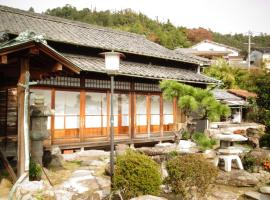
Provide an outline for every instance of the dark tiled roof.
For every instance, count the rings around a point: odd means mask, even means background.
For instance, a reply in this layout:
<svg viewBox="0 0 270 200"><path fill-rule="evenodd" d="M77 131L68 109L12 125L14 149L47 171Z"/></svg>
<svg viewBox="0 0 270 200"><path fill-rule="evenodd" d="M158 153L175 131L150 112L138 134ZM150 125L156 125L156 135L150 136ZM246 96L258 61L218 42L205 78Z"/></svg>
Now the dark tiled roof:
<svg viewBox="0 0 270 200"><path fill-rule="evenodd" d="M217 80L206 76L201 74L198 74L192 71L178 68L177 67L169 67L154 65L139 63L135 62L121 61L119 73L121 75L139 77L154 79L170 79L179 81L183 82L210 83L217 83ZM83 56L80 55L62 54L67 58L76 65L84 71L106 73L104 59L95 57Z"/></svg>
<svg viewBox="0 0 270 200"><path fill-rule="evenodd" d="M45 39L55 41L103 49L119 51L121 52L147 56L173 60L189 63L200 64L210 64L204 59L203 59L182 53L177 53L148 40L144 37L140 35L111 29L87 24L50 16L20 10L3 6L0 6L0 31L6 31L13 34L18 34L27 30L33 31L37 34L44 34Z"/></svg>

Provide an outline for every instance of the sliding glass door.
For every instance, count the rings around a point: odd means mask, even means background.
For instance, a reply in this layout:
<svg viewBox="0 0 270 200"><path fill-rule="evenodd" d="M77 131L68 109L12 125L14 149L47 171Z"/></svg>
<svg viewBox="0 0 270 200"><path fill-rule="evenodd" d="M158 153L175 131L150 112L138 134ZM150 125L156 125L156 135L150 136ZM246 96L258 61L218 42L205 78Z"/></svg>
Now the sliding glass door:
<svg viewBox="0 0 270 200"><path fill-rule="evenodd" d="M55 91L55 106L54 127L54 138L58 139L59 138L79 138L80 120L80 92L62 91Z"/></svg>

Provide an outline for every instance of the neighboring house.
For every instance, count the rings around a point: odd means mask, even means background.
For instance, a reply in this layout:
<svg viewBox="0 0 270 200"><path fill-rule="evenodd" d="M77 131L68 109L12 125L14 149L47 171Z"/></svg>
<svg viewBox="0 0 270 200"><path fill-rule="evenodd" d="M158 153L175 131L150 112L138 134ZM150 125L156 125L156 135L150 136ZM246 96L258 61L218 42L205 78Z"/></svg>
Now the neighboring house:
<svg viewBox="0 0 270 200"><path fill-rule="evenodd" d="M250 57L251 63L257 66L258 67L264 67L268 70L270 70L270 47L266 48L255 48L251 53Z"/></svg>
<svg viewBox="0 0 270 200"><path fill-rule="evenodd" d="M231 108L231 115L228 119L234 123L241 123L242 121L242 113L243 107L247 106L248 103L246 102L245 98L240 97L233 94L225 90L221 89L214 89L212 92L215 98L223 103L227 105Z"/></svg>
<svg viewBox="0 0 270 200"><path fill-rule="evenodd" d="M223 58L234 64L241 63L243 62L243 58L240 55L240 49L239 49L222 44L212 41L208 40L204 40L187 49L181 48L176 49L175 51L178 52L182 52L187 53L198 56L214 60L218 58Z"/></svg>
<svg viewBox="0 0 270 200"><path fill-rule="evenodd" d="M37 85L31 87L31 99L36 95L44 96L46 105L55 111L48 124L51 135L45 146L59 145L62 149L103 146L109 145L110 106L113 102L115 123L114 124L115 139L117 143L143 143L167 140L171 140L175 137L172 132L175 124L183 122L185 118L177 106L177 101L167 101L163 98L159 85L159 81L165 79L171 79L198 87L205 88L210 84L215 84L219 81L196 72L200 66L209 65L208 60L198 57L182 53L178 54L146 39L140 35L87 24L50 16L29 12L7 7L0 6L0 31L5 32L5 41L0 48L0 138L21 138L24 133L23 127L24 91L17 83L25 83L25 74L29 71L31 80L37 81ZM121 63L119 72L115 78L115 96L114 101L110 102L110 78L105 69L104 58L100 57L100 53L114 50L123 53L126 57ZM19 34L31 29L34 33Z"/></svg>

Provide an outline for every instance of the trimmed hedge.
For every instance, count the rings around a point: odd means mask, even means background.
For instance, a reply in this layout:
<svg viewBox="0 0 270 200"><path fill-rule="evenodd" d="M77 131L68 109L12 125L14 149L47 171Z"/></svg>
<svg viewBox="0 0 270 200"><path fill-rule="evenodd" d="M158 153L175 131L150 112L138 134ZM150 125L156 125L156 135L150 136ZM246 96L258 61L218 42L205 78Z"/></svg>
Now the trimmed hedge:
<svg viewBox="0 0 270 200"><path fill-rule="evenodd" d="M147 156L131 150L128 150L125 155L118 156L116 160L115 172L114 177L114 190L120 190L121 194L123 195L124 199L129 199L141 195L149 194L152 195L158 195L160 192L160 186L162 182L160 172L160 168L158 164L154 162L151 158Z"/></svg>

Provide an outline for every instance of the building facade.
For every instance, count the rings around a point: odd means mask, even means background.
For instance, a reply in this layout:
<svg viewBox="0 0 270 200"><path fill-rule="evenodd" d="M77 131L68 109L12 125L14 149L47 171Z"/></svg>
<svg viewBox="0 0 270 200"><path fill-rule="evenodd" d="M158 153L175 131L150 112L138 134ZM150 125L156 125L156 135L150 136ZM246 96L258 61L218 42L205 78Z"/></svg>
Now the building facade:
<svg viewBox="0 0 270 200"><path fill-rule="evenodd" d="M0 121L1 129L0 138L19 140L23 132L24 89L20 87L17 83L26 83L25 74L30 72L30 81L36 81L36 85L31 86L30 104L36 96L44 96L45 104L55 112L49 119L47 127L51 132L51 136L46 142L45 146L58 145L63 149L70 148L105 146L109 144L110 110L111 103L114 108L114 130L116 137L116 142L129 143L143 143L168 140L173 139L172 131L177 128L177 124L185 122L185 117L177 106L176 100L172 101L165 100L159 87L159 82L164 79L175 80L198 87L204 88L209 84L216 84L217 80L204 76L198 72L198 66L206 65L210 63L205 59L185 54L177 54L173 51L154 43L139 35L92 25L24 11L8 7L0 6L0 31L5 35L0 46L0 106L1 112ZM110 78L105 69L104 58L100 57L100 53L113 50L125 54L126 58L121 62L120 69L115 78L115 97L112 103L110 99Z"/></svg>

